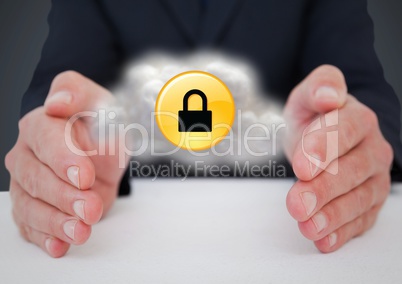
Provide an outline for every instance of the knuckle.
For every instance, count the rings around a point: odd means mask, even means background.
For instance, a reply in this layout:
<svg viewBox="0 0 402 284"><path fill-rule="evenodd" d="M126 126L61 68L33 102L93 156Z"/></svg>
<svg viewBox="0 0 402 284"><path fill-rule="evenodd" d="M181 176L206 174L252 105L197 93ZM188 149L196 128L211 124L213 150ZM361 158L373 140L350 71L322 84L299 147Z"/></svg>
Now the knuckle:
<svg viewBox="0 0 402 284"><path fill-rule="evenodd" d="M35 156L40 157L42 156L42 149L43 145L38 139L34 139L32 142L32 150L35 154Z"/></svg>
<svg viewBox="0 0 402 284"><path fill-rule="evenodd" d="M388 166L391 166L392 163L394 158L394 152L392 147L388 141L384 140L383 146L382 147L383 151L382 152L382 156L383 156L385 161Z"/></svg>
<svg viewBox="0 0 402 284"><path fill-rule="evenodd" d="M38 212L32 212L32 203L33 199L29 197L24 200L20 200L19 204L20 206L20 207L16 209L19 210L21 213L22 218L24 221L24 222L29 224L31 219L32 218L34 217L33 214L38 214Z"/></svg>
<svg viewBox="0 0 402 284"><path fill-rule="evenodd" d="M33 241L32 234L32 228L29 226L25 225L23 226L24 228L24 232L25 230L27 240L32 241Z"/></svg>
<svg viewBox="0 0 402 284"><path fill-rule="evenodd" d="M340 224L342 221L341 213L340 215L338 209L339 206L329 203L329 204L325 206L321 212L326 218L327 221L331 224Z"/></svg>
<svg viewBox="0 0 402 284"><path fill-rule="evenodd" d="M364 162L362 164L362 159L357 156L350 156L350 171L345 173L345 175L350 175L354 177L351 181L353 188L357 186L361 183L367 178L370 171L372 167L371 163L366 162L366 158L362 158ZM344 170L348 171L348 169Z"/></svg>
<svg viewBox="0 0 402 284"><path fill-rule="evenodd" d="M387 140L383 139L385 138L380 138L380 140L375 146L376 151L373 151L373 157L372 157L374 166L375 165L377 164L381 165L381 168L386 170L388 172L390 169L394 159L394 152L392 147Z"/></svg>
<svg viewBox="0 0 402 284"><path fill-rule="evenodd" d="M57 86L64 87L62 88L67 88L72 84L76 83L78 81L82 80L83 76L79 73L75 71L71 70L66 70L68 71L64 71L55 76L52 83L52 87Z"/></svg>
<svg viewBox="0 0 402 284"><path fill-rule="evenodd" d="M47 151L52 150L52 146L53 142L51 142L55 140L55 134L52 130L45 126L37 130L37 134L35 138L32 142L32 151L36 154L34 155L40 159L40 160L45 158L49 156L53 157L56 155L48 155L51 154Z"/></svg>
<svg viewBox="0 0 402 284"><path fill-rule="evenodd" d="M384 179L381 180L379 184L379 188L376 188L376 190L382 190L386 193L380 201L381 202L385 201L391 189L391 177L388 173L384 175Z"/></svg>
<svg viewBox="0 0 402 284"><path fill-rule="evenodd" d="M372 228L376 222L378 215L378 213L381 208L382 207L378 206L371 212L370 213L366 218L367 219L366 224L365 230L368 230Z"/></svg>
<svg viewBox="0 0 402 284"><path fill-rule="evenodd" d="M327 64L326 64L319 66L315 71L317 76L320 77L327 78L332 81L336 80L336 82L342 81L340 82L345 82L345 78L343 72L337 67L333 65Z"/></svg>
<svg viewBox="0 0 402 284"><path fill-rule="evenodd" d="M54 170L56 170L57 167L64 166L66 160L68 160L68 155L64 154L64 153L59 151L58 155L52 155L49 159L49 166Z"/></svg>
<svg viewBox="0 0 402 284"><path fill-rule="evenodd" d="M334 181L327 175L323 175L321 178L317 178L313 179L310 183L311 190L316 194L317 198L317 200L321 200L322 204L326 204L337 196L336 191L336 185Z"/></svg>
<svg viewBox="0 0 402 284"><path fill-rule="evenodd" d="M312 184L312 191L316 194L318 202L323 206L328 203L332 200L339 196L339 194L337 190L337 186L336 182L335 182L329 178L323 178L315 182L315 180Z"/></svg>
<svg viewBox="0 0 402 284"><path fill-rule="evenodd" d="M67 221L68 221L69 217L59 210L57 209L53 209L55 210L46 216L47 224L46 223L47 228L44 229L49 235L57 237L63 239L65 235L63 228L63 224Z"/></svg>
<svg viewBox="0 0 402 284"><path fill-rule="evenodd" d="M377 206L371 210L366 214L361 217L362 221L362 227L360 232L359 235L363 234L363 233L371 228L372 228L376 221L378 212L379 212L380 207L378 206Z"/></svg>
<svg viewBox="0 0 402 284"><path fill-rule="evenodd" d="M60 216L61 215L57 213L55 214L49 214L47 217L47 225L49 234L53 236L57 236L58 228L60 226L59 222Z"/></svg>
<svg viewBox="0 0 402 284"><path fill-rule="evenodd" d="M60 210L65 211L68 206L70 199L69 195L65 193L67 193L70 190L69 185L64 182L58 182L58 183L55 189L56 190L55 195L55 202L54 206Z"/></svg>
<svg viewBox="0 0 402 284"><path fill-rule="evenodd" d="M14 205L15 197L15 191L12 185L10 184L9 190L9 194L12 205Z"/></svg>
<svg viewBox="0 0 402 284"><path fill-rule="evenodd" d="M302 139L303 152L306 154L311 155L311 156L320 160L325 160L326 156L326 146L321 142L326 140L322 138L325 138L326 134L322 131L314 131L314 132L306 134Z"/></svg>
<svg viewBox="0 0 402 284"><path fill-rule="evenodd" d="M354 202L357 214L358 215L360 216L365 210L365 198L363 192L363 190L359 189L355 189L357 190L352 191L354 195L355 202Z"/></svg>
<svg viewBox="0 0 402 284"><path fill-rule="evenodd" d="M390 191L391 185L392 179L391 181L391 176L390 174L386 174L385 177L384 184L384 188L388 189L386 190L389 191Z"/></svg>
<svg viewBox="0 0 402 284"><path fill-rule="evenodd" d="M21 118L18 122L18 128L20 132L24 131L27 127L28 121L26 118L27 117L25 117Z"/></svg>
<svg viewBox="0 0 402 284"><path fill-rule="evenodd" d="M366 191L367 201L367 207L365 208L367 211L369 210L375 205L377 197L376 190L373 186L370 186L366 188L365 193Z"/></svg>
<svg viewBox="0 0 402 284"><path fill-rule="evenodd" d="M364 230L364 225L365 221L363 216L358 217L355 221L355 235L353 236L361 236L359 235L363 234Z"/></svg>
<svg viewBox="0 0 402 284"><path fill-rule="evenodd" d="M325 161L326 157L326 149L327 151L326 145L321 141L326 141L322 138L326 137L326 134L320 131L317 136L313 144L314 148L315 147L317 154L318 152L318 157L321 161Z"/></svg>
<svg viewBox="0 0 402 284"><path fill-rule="evenodd" d="M370 229L373 225L375 220L375 215L374 217L373 212L369 212L361 217L361 225L356 236L360 236L365 232Z"/></svg>
<svg viewBox="0 0 402 284"><path fill-rule="evenodd" d="M61 72L55 76L54 81L69 80L74 79L79 73L73 70L68 70Z"/></svg>
<svg viewBox="0 0 402 284"><path fill-rule="evenodd" d="M365 196L366 202L365 211L367 211L369 210L375 205L377 196L376 191L376 189L372 186L368 186L364 188L364 193L366 197Z"/></svg>
<svg viewBox="0 0 402 284"><path fill-rule="evenodd" d="M27 231L28 226L24 225L20 225L19 228L19 232L22 237L27 241L30 241L29 235Z"/></svg>
<svg viewBox="0 0 402 284"><path fill-rule="evenodd" d="M18 206L22 199L21 192L21 191L16 184L16 182L13 182L13 179L10 183L10 197L12 202L12 206L14 207Z"/></svg>
<svg viewBox="0 0 402 284"><path fill-rule="evenodd" d="M377 128L379 127L379 123L378 118L375 112L368 107L366 106L364 106L362 116L363 120L371 127L371 129Z"/></svg>
<svg viewBox="0 0 402 284"><path fill-rule="evenodd" d="M14 164L15 160L15 146L6 154L4 162L5 164L6 169L11 173L13 167L12 165Z"/></svg>
<svg viewBox="0 0 402 284"><path fill-rule="evenodd" d="M37 168L31 167L28 171L28 169L22 174L21 179L21 183L23 187L28 194L34 198L38 198L38 178L37 178L39 173Z"/></svg>
<svg viewBox="0 0 402 284"><path fill-rule="evenodd" d="M327 74L335 75L339 76L343 76L343 74L341 70L337 67L333 65L328 64L324 64L320 66L317 69L316 68L317 72Z"/></svg>
<svg viewBox="0 0 402 284"><path fill-rule="evenodd" d="M356 135L356 130L354 125L349 121L345 121L342 126L343 131L338 132L342 135L340 138L346 149L351 149L354 145L353 137Z"/></svg>
<svg viewBox="0 0 402 284"><path fill-rule="evenodd" d="M11 211L13 220L16 225L19 226L20 222L19 221L18 213L15 209L15 207L13 207Z"/></svg>

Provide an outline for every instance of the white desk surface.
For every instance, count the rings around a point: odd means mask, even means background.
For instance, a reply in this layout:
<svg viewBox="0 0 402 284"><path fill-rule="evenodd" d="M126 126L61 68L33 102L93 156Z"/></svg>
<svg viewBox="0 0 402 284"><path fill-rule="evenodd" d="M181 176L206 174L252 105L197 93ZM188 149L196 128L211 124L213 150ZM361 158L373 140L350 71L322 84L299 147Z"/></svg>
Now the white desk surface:
<svg viewBox="0 0 402 284"><path fill-rule="evenodd" d="M160 179L154 182L142 179L134 181L135 194L128 198L120 198L108 216L93 228L92 236L86 244L71 248L65 257L58 259L51 258L34 245L27 243L19 236L10 214L11 206L8 193L0 193L0 283L182 283L330 283L402 283L402 184L394 185L393 192L382 210L375 227L363 236L353 240L338 251L330 254L322 254L299 233L296 223L287 212L284 198L292 184L291 180L190 179L184 182L170 179Z"/></svg>

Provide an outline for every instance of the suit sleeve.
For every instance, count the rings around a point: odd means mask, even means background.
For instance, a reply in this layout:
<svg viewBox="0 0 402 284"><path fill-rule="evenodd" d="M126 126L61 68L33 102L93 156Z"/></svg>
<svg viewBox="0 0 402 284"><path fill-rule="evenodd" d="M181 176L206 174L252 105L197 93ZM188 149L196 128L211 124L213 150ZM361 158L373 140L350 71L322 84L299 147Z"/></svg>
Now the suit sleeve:
<svg viewBox="0 0 402 284"><path fill-rule="evenodd" d="M307 10L307 18L304 47L302 51L301 68L302 74L305 76L315 68L323 64L332 64L341 69L345 75L349 91L353 95L360 101L368 106L377 114L383 135L392 146L395 154L392 172L393 180L400 180L402 176L400 169L402 162L402 150L400 136L400 103L393 89L385 80L382 67L374 50L374 34L373 23L367 11L367 0L311 0Z"/></svg>
<svg viewBox="0 0 402 284"><path fill-rule="evenodd" d="M53 0L51 10L48 17L49 31L48 37L42 50L41 58L35 72L29 87L22 99L21 112L21 117L37 107L43 105L54 77L61 72L68 70L74 70L102 85L107 85L116 79L122 60L120 51L111 26L106 18L98 1L92 0ZM127 178L123 178L120 193L128 193L129 189Z"/></svg>

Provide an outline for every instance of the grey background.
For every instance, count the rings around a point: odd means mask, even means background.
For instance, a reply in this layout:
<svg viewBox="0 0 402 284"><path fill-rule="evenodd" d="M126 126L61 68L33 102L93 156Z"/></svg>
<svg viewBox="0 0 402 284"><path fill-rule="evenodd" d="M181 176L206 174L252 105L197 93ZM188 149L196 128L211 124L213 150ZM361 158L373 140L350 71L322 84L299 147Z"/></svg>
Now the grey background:
<svg viewBox="0 0 402 284"><path fill-rule="evenodd" d="M19 111L21 98L31 79L35 67L40 57L41 49L48 32L46 19L50 8L50 0L0 0L0 93L0 157L1 161L0 172L0 191L8 191L9 183L9 176L4 167L4 156L11 149L17 138L18 128ZM369 0L369 11L375 23L376 50L384 67L386 79L393 86L402 102L402 33L400 29L402 25L402 0Z"/></svg>

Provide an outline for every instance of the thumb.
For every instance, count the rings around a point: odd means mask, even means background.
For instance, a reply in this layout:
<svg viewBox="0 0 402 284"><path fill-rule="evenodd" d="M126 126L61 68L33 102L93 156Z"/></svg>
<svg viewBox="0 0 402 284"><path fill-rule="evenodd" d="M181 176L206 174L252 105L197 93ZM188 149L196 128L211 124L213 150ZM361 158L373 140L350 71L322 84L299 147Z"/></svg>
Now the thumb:
<svg viewBox="0 0 402 284"><path fill-rule="evenodd" d="M322 65L313 71L307 78L294 88L289 97L284 110L285 119L292 125L302 125L307 123L318 114L322 113L326 113L335 109L341 108L345 104L347 95L347 88L345 79L343 73L336 67L329 65Z"/></svg>
<svg viewBox="0 0 402 284"><path fill-rule="evenodd" d="M95 110L100 106L111 102L114 98L112 94L106 89L84 76L74 71L65 71L56 76L53 81L47 98L44 105L47 114L56 117L69 117L79 112L86 111Z"/></svg>

